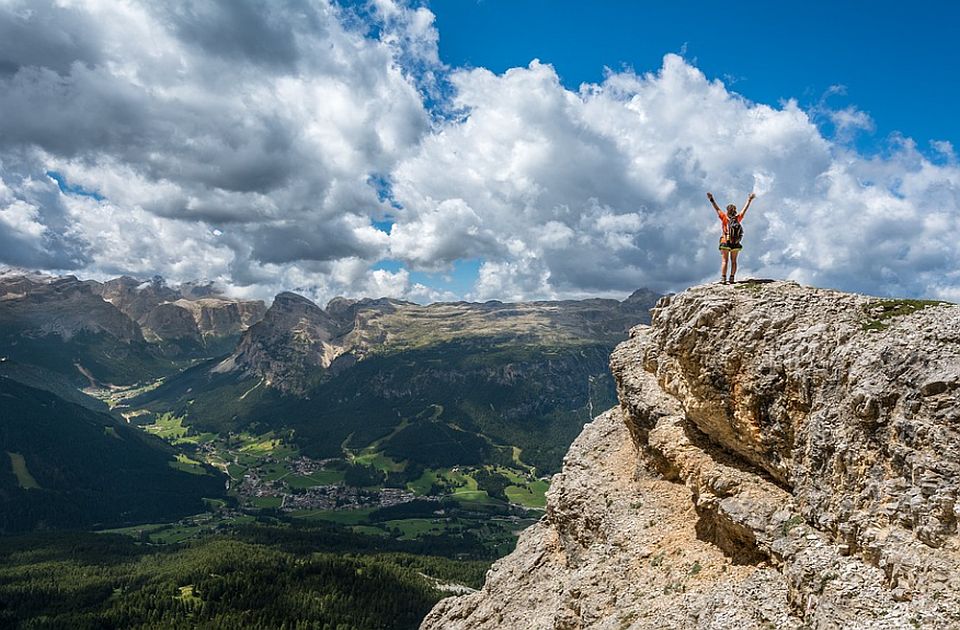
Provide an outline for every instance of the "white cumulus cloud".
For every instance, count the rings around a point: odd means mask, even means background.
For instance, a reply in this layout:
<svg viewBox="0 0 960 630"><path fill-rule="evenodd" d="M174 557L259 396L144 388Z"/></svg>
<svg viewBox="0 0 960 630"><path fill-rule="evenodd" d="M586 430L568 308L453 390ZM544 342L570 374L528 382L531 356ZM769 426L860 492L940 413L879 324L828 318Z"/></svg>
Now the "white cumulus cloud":
<svg viewBox="0 0 960 630"><path fill-rule="evenodd" d="M745 100L677 55L667 55L656 73L611 72L602 83L566 90L551 66L538 62L497 75L482 68L452 73L456 105L464 113L423 139L417 154L402 161L394 171L394 190L404 209L391 241L393 255L415 267L433 268L465 255L485 258L473 297L546 297L603 294L621 295L640 285L668 291L718 276L719 224L704 194L711 190L723 204L743 204L751 190L760 194L744 223L746 235L740 275L786 277L817 284L884 294L952 295L945 287L957 285L960 176L955 160L935 165L907 141L900 142L887 157L863 157L839 139L827 139L794 100L775 107ZM837 126L866 129L873 123L861 111L848 109L834 113ZM444 228L446 218L460 215L467 207L469 231Z"/></svg>
<svg viewBox="0 0 960 630"><path fill-rule="evenodd" d="M247 292L269 296L289 277L307 276L307 285L347 293L354 286L337 284L336 262L361 259L369 269L387 249L387 237L369 224L390 208L369 181L384 176L429 132L430 119L415 78L401 63L401 55L417 59L422 70L435 66L437 40L430 11L384 0L380 4L391 11L379 36L374 36L347 10L328 0L265 3L228 0L188 2L28 2L15 0L0 4L0 176L15 199L3 210L3 242L17 240L0 254L6 263L77 270L96 276L120 272L163 275L175 280L209 277ZM58 173L73 192L62 193L47 172ZM76 194L77 190L97 194L100 199Z"/></svg>
<svg viewBox="0 0 960 630"><path fill-rule="evenodd" d="M550 64L537 61L502 73L446 67L438 54L439 35L430 9L400 0L374 0L345 7L331 0L260 2L233 0L198 0L193 2L0 0L0 263L100 277L121 273L215 280L239 295L267 297L283 289L300 291L322 302L335 295L385 295L410 299L519 299L625 295L639 286L670 291L717 277L719 225L704 195L711 190L722 204L742 204L751 190L759 195L746 220L740 276L785 277L820 285L884 294L956 297L960 294L960 167L950 142L933 142L927 155L908 138L893 138L882 155L860 155L850 140L875 128L868 114L854 106L832 112L823 102L808 114L792 99L775 105L749 101L675 54L652 72L609 71L602 82L568 89ZM463 297L425 285L419 272L443 275L464 259L481 261L474 285ZM828 138L816 123L834 128Z"/></svg>

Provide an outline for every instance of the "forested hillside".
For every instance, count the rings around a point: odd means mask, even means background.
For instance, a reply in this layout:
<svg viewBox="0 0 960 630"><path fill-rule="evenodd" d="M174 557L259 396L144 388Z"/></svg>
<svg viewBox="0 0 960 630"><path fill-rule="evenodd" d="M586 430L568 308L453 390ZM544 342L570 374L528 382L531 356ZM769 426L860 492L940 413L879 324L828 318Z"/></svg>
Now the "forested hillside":
<svg viewBox="0 0 960 630"><path fill-rule="evenodd" d="M21 531L36 528L75 528L118 525L155 520L173 519L206 509L203 498L224 496L224 477L214 469L197 464L185 464L175 450L161 441L111 417L65 401L47 392L29 387L0 376L0 532Z"/></svg>
<svg viewBox="0 0 960 630"><path fill-rule="evenodd" d="M214 538L181 547L152 548L139 545L127 536L61 533L0 538L0 627L84 629L212 628L227 630L237 629L315 628L323 630L368 629L396 630L413 628L442 594L435 587L438 581L478 584L486 564L395 554L364 555L302 551L294 554L279 547L238 540Z"/></svg>

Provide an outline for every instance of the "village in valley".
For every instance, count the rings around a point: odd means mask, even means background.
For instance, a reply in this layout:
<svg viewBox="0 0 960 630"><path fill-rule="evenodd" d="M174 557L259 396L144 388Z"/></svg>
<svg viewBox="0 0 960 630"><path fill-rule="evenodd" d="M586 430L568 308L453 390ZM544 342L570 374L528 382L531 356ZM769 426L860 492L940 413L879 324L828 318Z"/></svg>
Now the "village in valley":
<svg viewBox="0 0 960 630"><path fill-rule="evenodd" d="M195 475L214 474L214 470L224 473L228 500L208 499L208 512L187 517L175 523L160 523L108 530L130 534L148 543L165 544L178 542L253 522L331 523L347 527L358 534L411 541L432 536L471 534L496 548L507 543L542 514L549 480L537 478L529 471L487 467L414 470L412 479L404 476L405 463L395 461L370 447L355 453L345 448L343 457L318 459L305 455L293 444L292 435L272 431L257 435L247 432L220 434L195 431L179 416L136 411L123 413L128 422L176 447L178 453L169 465ZM510 484L495 491L497 498L478 484L493 475Z"/></svg>

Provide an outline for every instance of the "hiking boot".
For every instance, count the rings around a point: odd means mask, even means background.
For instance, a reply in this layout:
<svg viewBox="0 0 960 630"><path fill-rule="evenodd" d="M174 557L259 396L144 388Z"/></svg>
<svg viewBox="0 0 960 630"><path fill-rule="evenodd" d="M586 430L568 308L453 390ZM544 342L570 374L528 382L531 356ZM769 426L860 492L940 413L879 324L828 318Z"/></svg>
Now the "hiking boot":
<svg viewBox="0 0 960 630"><path fill-rule="evenodd" d="M727 284L727 280L725 276L720 279L719 284L723 284L723 285Z"/></svg>
<svg viewBox="0 0 960 630"><path fill-rule="evenodd" d="M731 275L728 284L735 284L735 281L734 276Z"/></svg>

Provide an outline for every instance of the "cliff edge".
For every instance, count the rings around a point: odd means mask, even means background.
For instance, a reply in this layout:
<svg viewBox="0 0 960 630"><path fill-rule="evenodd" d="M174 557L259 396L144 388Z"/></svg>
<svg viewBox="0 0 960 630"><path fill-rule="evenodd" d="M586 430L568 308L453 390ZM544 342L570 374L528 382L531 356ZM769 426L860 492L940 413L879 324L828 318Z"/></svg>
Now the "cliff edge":
<svg viewBox="0 0 960 630"><path fill-rule="evenodd" d="M493 565L481 592L442 600L423 622L422 629L535 628L960 628L960 502L960 307L933 302L880 299L773 282L698 287L661 300L653 311L652 326L638 326L610 358L621 404L590 422L572 446L552 484L545 517L521 535L515 552Z"/></svg>

